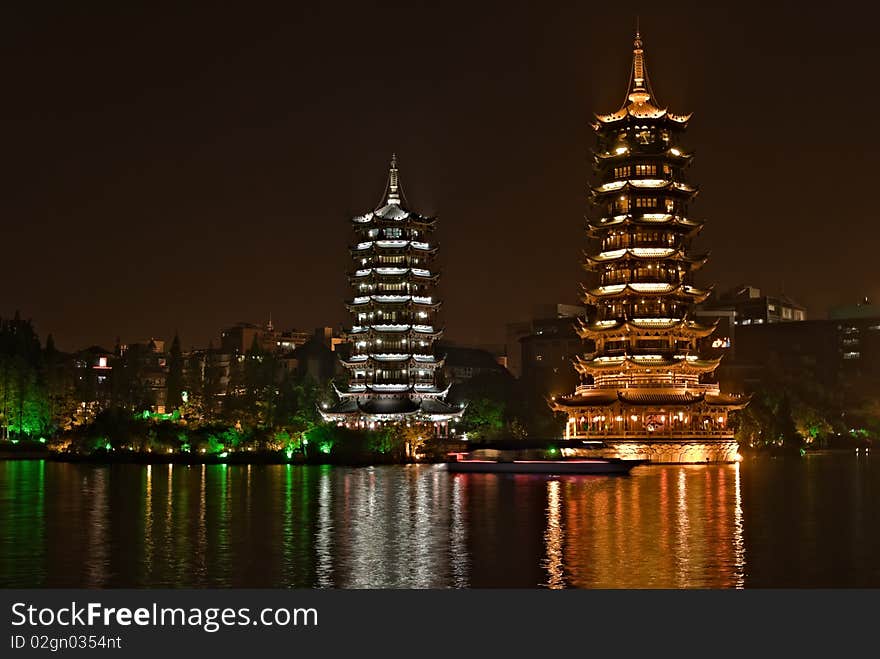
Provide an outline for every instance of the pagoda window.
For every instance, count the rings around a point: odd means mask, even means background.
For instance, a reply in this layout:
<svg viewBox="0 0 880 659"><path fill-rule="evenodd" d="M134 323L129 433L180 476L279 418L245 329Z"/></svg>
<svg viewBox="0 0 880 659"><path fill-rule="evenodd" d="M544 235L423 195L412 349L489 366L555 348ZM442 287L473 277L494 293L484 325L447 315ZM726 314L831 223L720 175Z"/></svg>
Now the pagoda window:
<svg viewBox="0 0 880 659"><path fill-rule="evenodd" d="M675 203L673 199L671 198L666 198L665 201L665 205L667 213L673 213L675 208Z"/></svg>
<svg viewBox="0 0 880 659"><path fill-rule="evenodd" d="M616 213L628 213L630 206L629 198L625 196L620 196L614 203Z"/></svg>
<svg viewBox="0 0 880 659"><path fill-rule="evenodd" d="M651 144L654 140L654 136L652 130L638 130L635 135L637 143L644 144Z"/></svg>
<svg viewBox="0 0 880 659"><path fill-rule="evenodd" d="M652 164L641 164L635 166L635 170L636 176L656 176L657 172L657 166Z"/></svg>
<svg viewBox="0 0 880 659"><path fill-rule="evenodd" d="M672 172L672 170L669 164L665 163L663 165L663 171L664 175L669 176L671 176Z"/></svg>
<svg viewBox="0 0 880 659"><path fill-rule="evenodd" d="M396 227L394 228L386 228L384 231L384 237L390 239L396 239L402 237L402 229Z"/></svg>
<svg viewBox="0 0 880 659"><path fill-rule="evenodd" d="M657 197L636 197L635 204L636 208L657 208Z"/></svg>
<svg viewBox="0 0 880 659"><path fill-rule="evenodd" d="M629 166L614 167L614 178L624 178L629 176L630 170Z"/></svg>

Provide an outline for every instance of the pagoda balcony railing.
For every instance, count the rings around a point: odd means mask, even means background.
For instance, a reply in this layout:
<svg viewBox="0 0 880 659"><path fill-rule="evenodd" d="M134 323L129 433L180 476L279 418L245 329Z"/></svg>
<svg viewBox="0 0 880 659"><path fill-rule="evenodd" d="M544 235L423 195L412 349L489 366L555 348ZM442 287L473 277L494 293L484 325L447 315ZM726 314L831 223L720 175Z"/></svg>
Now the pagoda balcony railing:
<svg viewBox="0 0 880 659"><path fill-rule="evenodd" d="M575 396L597 390L606 391L612 390L644 393L655 392L668 393L671 388L674 393L683 394L718 393L719 385L713 382L700 382L686 381L685 377L681 377L679 381L671 386L667 383L659 383L653 384L647 383L640 385L627 386L620 384L607 385L585 384L578 385L575 391Z"/></svg>
<svg viewBox="0 0 880 659"><path fill-rule="evenodd" d="M602 286L631 283L648 283L669 284L676 286L685 282L675 276L662 277L654 276L638 276L631 272L626 272L619 276L606 276L600 281Z"/></svg>
<svg viewBox="0 0 880 659"><path fill-rule="evenodd" d="M723 438L734 439L735 431L730 428L698 430L689 428L687 429L678 429L650 432L646 430L636 431L613 431L606 433L599 431L587 431L579 430L569 436L573 439L630 439L634 438L652 440L674 440L678 438L697 438L701 437L718 439Z"/></svg>
<svg viewBox="0 0 880 659"><path fill-rule="evenodd" d="M657 248L670 249L679 247L679 241L676 236L671 240L628 240L628 235L624 235L607 239L603 244L602 251L611 251L619 249L636 248Z"/></svg>

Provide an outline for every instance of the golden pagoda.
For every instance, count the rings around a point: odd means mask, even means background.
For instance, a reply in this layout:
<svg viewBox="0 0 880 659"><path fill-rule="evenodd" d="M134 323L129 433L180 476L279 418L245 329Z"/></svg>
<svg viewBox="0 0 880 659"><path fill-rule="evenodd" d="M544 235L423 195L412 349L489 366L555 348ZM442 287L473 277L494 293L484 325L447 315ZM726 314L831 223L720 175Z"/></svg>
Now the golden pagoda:
<svg viewBox="0 0 880 659"><path fill-rule="evenodd" d="M723 394L711 377L721 360L701 357L699 342L713 333L715 325L704 325L692 317L695 305L705 300L711 291L695 286L692 275L707 261L708 255L691 253L691 242L704 225L687 214L698 190L686 181L686 171L692 159L679 142L691 116L671 114L657 102L649 81L641 38L636 33L630 79L623 107L611 114L596 115L595 186L591 188L592 212L587 231L595 245L584 266L598 275L595 287L585 287L584 301L595 311L577 327L581 338L594 342L594 351L576 359L575 365L582 382L572 396L557 398L551 406L568 415L565 438L602 441L607 455L668 463L727 462L737 459L737 446L727 414L748 404L747 397Z"/></svg>

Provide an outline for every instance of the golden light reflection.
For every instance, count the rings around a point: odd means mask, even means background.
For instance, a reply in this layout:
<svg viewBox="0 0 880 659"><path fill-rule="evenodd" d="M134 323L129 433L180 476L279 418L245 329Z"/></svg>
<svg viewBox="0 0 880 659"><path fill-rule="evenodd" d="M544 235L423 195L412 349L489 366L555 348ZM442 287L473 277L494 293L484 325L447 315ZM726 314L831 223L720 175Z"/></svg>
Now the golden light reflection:
<svg viewBox="0 0 880 659"><path fill-rule="evenodd" d="M547 525L544 535L546 557L544 562L548 577L546 585L551 589L561 589L565 587L563 546L564 536L564 530L562 522L562 508L560 492L561 486L559 480L549 480L547 484Z"/></svg>
<svg viewBox="0 0 880 659"><path fill-rule="evenodd" d="M152 572L152 558L154 549L153 532L153 511L152 500L153 496L152 465L148 464L146 467L146 480L144 502L144 539L143 560L145 572L149 576Z"/></svg>
<svg viewBox="0 0 880 659"><path fill-rule="evenodd" d="M745 586L745 576L746 554L744 536L744 519L742 502L741 479L741 470L740 463L738 462L734 465L735 475L735 495L734 522L733 547L735 559L734 563L736 572L736 580L735 587L742 590Z"/></svg>
<svg viewBox="0 0 880 659"><path fill-rule="evenodd" d="M567 587L596 588L719 588L742 587L745 573L745 548L743 534L743 517L738 464L693 466L653 466L639 468L631 477L610 479L569 478L563 482L561 507L564 513L562 566Z"/></svg>

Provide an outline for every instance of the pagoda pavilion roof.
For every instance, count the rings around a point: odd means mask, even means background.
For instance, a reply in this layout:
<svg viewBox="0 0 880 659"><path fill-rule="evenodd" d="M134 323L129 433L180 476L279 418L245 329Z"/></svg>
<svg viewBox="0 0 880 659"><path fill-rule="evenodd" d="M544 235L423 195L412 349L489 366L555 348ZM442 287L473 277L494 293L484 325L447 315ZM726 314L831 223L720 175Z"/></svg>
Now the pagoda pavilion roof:
<svg viewBox="0 0 880 659"><path fill-rule="evenodd" d="M350 279L371 279L375 276L382 277L389 277L412 276L417 278L434 280L439 277L439 273L433 273L429 270L423 268L405 267L380 266L359 269L349 275Z"/></svg>
<svg viewBox="0 0 880 659"><path fill-rule="evenodd" d="M599 224L592 221L588 222L588 230L592 233L600 232L612 227L633 225L640 226L657 226L670 225L685 228L692 232L700 230L703 226L703 222L682 216L665 213L645 213L640 215L624 214L599 218Z"/></svg>
<svg viewBox="0 0 880 659"><path fill-rule="evenodd" d="M579 318L578 334L583 338L595 338L609 334L617 334L621 333L630 334L650 335L675 334L680 333L684 335L702 338L711 334L717 326L719 319L715 320L711 325L704 325L686 318L631 318L589 323Z"/></svg>
<svg viewBox="0 0 880 659"><path fill-rule="evenodd" d="M378 253L409 251L414 251L420 253L436 253L438 247L425 242L402 239L384 239L372 241L363 241L349 248L353 255L359 255L380 252Z"/></svg>
<svg viewBox="0 0 880 659"><path fill-rule="evenodd" d="M397 304L411 306L422 306L437 309L440 305L440 301L434 301L432 297L425 296L405 295L389 295L375 294L377 295L359 296L355 297L351 302L347 303L348 308L355 308L364 306L387 305L393 305Z"/></svg>
<svg viewBox="0 0 880 659"><path fill-rule="evenodd" d="M356 224L366 224L378 221L385 221L395 223L401 222L405 220L409 222L425 225L431 225L435 223L436 218L422 215L404 208L399 201L392 203L387 203L379 208L365 214L352 218L352 222Z"/></svg>
<svg viewBox="0 0 880 659"><path fill-rule="evenodd" d="M633 46L633 60L626 98L623 105L616 112L595 115L598 122L593 128L600 129L605 126L636 120L664 120L674 125L685 126L692 114L684 115L676 115L669 112L657 102L649 81L643 48L639 33L637 31Z"/></svg>
<svg viewBox="0 0 880 659"><path fill-rule="evenodd" d="M659 191L674 190L683 192L693 195L697 193L696 188L684 182L662 179L627 179L623 180L612 181L591 187L591 191L594 196L600 196L624 191L639 190L650 190Z"/></svg>
<svg viewBox="0 0 880 659"><path fill-rule="evenodd" d="M693 114L679 115L671 113L665 108L656 107L652 99L647 101L630 103L612 113L606 114L594 114L599 123L593 124L594 129L600 129L606 126L623 122L628 119L649 120L667 119L674 125L685 126Z"/></svg>
<svg viewBox="0 0 880 659"><path fill-rule="evenodd" d="M659 158L657 157L676 159L685 163L693 158L692 154L681 150L677 147L671 147L651 153L639 153L639 158ZM627 146L621 145L610 151L601 152L593 151L594 162L599 162L613 160L620 160L624 161L631 158L632 154Z"/></svg>
<svg viewBox="0 0 880 659"><path fill-rule="evenodd" d="M670 247L666 248L644 247L632 247L606 251L595 255L585 254L587 261L586 268L591 270L603 264L624 260L642 260L651 261L672 260L689 263L697 267L702 266L709 259L709 254L689 256L683 248Z"/></svg>
<svg viewBox="0 0 880 659"><path fill-rule="evenodd" d="M348 390L342 390L334 385L334 389L340 398L353 397L362 397L367 394L384 395L395 395L400 396L407 395L423 397L445 397L449 392L451 385L441 389L433 384L385 384L367 383L365 384L350 384Z"/></svg>
<svg viewBox="0 0 880 659"><path fill-rule="evenodd" d="M400 183L396 154L393 154L390 165L388 181L382 205L370 212L353 218L352 222L356 224L367 224L379 221L393 224L405 221L425 225L431 225L435 222L435 218L421 215L404 207L404 197Z"/></svg>
<svg viewBox="0 0 880 659"><path fill-rule="evenodd" d="M411 333L426 336L432 336L442 334L443 330L434 328L430 325L390 324L374 324L372 325L353 326L348 333L358 335L367 334L371 332L378 333Z"/></svg>
<svg viewBox="0 0 880 659"><path fill-rule="evenodd" d="M574 363L575 369L580 373L585 374L648 369L654 369L684 373L709 373L716 370L722 358L702 359L695 355L678 355L672 356L657 354L629 355L616 356L599 356L588 359L577 357Z"/></svg>
<svg viewBox="0 0 880 659"><path fill-rule="evenodd" d="M614 284L601 286L591 289L585 289L586 299L592 301L623 297L631 295L648 296L667 296L679 298L699 303L706 299L711 294L711 289L702 289L686 284L679 284L656 282L631 282L623 284Z"/></svg>
<svg viewBox="0 0 880 659"><path fill-rule="evenodd" d="M460 417L464 411L464 407L456 407L441 400L430 398L419 399L404 395L393 397L349 397L341 399L337 404L327 410L319 410L326 421L343 421L349 418L364 418L378 420L393 420L404 417L435 421L448 420Z"/></svg>
<svg viewBox="0 0 880 659"><path fill-rule="evenodd" d="M570 411L580 408L595 408L608 407L618 402L628 406L665 407L687 407L700 404L729 409L743 409L751 399L749 395L722 394L698 391L662 390L649 390L641 391L635 387L629 389L612 391L599 389L555 399L553 407L558 411Z"/></svg>
<svg viewBox="0 0 880 659"><path fill-rule="evenodd" d="M415 367L438 368L442 367L444 362L443 358L438 358L432 354L404 353L365 353L363 354L353 355L348 358L340 360L343 365L348 368L362 368L366 365L374 366L392 363L404 363Z"/></svg>

